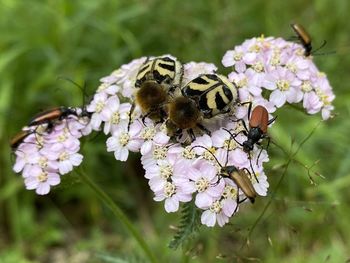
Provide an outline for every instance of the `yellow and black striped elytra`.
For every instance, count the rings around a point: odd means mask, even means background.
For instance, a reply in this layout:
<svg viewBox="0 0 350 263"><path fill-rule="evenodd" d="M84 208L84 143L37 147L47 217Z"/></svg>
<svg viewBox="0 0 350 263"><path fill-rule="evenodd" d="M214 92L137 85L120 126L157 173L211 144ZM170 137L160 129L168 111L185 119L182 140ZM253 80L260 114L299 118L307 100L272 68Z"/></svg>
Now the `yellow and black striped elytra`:
<svg viewBox="0 0 350 263"><path fill-rule="evenodd" d="M208 134L211 132L200 123L205 119L209 119L219 114L227 113L232 109L232 105L237 102L237 91L236 86L225 77L217 74L203 74L187 83L181 90L182 96L175 97L167 106L167 110L168 118L167 123L168 131L180 135L182 131L187 129L192 140L196 139L192 128L198 128Z"/></svg>
<svg viewBox="0 0 350 263"><path fill-rule="evenodd" d="M182 77L183 70L182 65L177 59L172 58L168 56L161 56L163 57L158 57L146 60L146 61L141 67L137 75L135 85L136 88L141 88L145 81L152 81L158 83L158 84L179 85L181 81Z"/></svg>
<svg viewBox="0 0 350 263"><path fill-rule="evenodd" d="M183 96L193 99L197 102L199 108L202 113L204 118L210 118L221 113L226 113L231 110L231 106L237 102L238 94L236 86L232 83L224 76L216 74L203 74L192 80L184 87L182 88L182 92Z"/></svg>
<svg viewBox="0 0 350 263"><path fill-rule="evenodd" d="M136 78L135 85L136 90L135 99L135 103L140 106L143 115L149 117L154 120L162 120L166 115L164 108L175 91L181 84L183 73L183 66L177 59L167 56L163 56L150 59L147 60L140 68Z"/></svg>

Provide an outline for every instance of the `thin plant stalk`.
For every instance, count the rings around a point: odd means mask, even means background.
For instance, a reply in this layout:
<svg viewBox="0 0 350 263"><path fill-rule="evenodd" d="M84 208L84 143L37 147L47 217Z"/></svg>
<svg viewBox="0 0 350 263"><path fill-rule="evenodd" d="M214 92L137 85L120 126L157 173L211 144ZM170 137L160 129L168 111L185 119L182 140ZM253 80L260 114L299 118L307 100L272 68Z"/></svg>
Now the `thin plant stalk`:
<svg viewBox="0 0 350 263"><path fill-rule="evenodd" d="M92 189L95 193L103 202L105 204L110 208L112 212L119 221L123 224L138 243L141 248L145 254L148 258L150 262L154 263L158 262L156 258L147 244L141 233L136 229L126 215L121 209L111 198L108 194L104 191L80 169L81 170L77 170L77 174L79 175L81 180Z"/></svg>

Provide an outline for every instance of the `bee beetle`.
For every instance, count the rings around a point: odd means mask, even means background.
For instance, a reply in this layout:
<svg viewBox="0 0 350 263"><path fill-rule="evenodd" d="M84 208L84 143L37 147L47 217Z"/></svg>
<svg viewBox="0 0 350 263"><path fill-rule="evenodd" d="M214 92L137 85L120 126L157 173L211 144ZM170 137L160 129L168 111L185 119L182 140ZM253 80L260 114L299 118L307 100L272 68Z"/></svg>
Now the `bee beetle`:
<svg viewBox="0 0 350 263"><path fill-rule="evenodd" d="M224 76L216 74L203 74L192 80L181 89L182 96L175 97L173 101L168 104L168 117L167 126L172 129L176 128L178 132L187 128L193 141L195 139L193 129L197 127L210 135L210 131L205 128L200 122L204 119L209 119L219 114L229 113L233 105L237 103L238 94L236 86L232 83Z"/></svg>
<svg viewBox="0 0 350 263"><path fill-rule="evenodd" d="M183 73L183 66L178 60L169 56L164 56L145 60L147 61L140 67L136 77L135 86L137 90L135 96L135 103L140 106L141 110L145 117L149 117L154 120L163 120L166 114L164 110L164 106L169 100L169 96L171 96L177 88L181 85Z"/></svg>

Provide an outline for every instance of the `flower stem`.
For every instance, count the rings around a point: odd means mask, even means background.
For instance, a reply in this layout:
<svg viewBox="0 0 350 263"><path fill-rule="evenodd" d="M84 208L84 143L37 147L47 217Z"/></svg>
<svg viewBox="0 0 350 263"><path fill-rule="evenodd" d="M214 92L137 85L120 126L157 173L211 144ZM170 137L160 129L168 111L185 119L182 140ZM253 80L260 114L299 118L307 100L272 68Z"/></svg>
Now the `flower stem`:
<svg viewBox="0 0 350 263"><path fill-rule="evenodd" d="M154 263L158 262L151 250L147 244L141 233L136 229L128 218L118 205L112 200L110 196L105 192L92 180L81 170L76 171L80 177L83 182L88 185L103 202L110 208L112 212L116 217L127 229L130 233L136 240L145 254L148 258L150 262Z"/></svg>

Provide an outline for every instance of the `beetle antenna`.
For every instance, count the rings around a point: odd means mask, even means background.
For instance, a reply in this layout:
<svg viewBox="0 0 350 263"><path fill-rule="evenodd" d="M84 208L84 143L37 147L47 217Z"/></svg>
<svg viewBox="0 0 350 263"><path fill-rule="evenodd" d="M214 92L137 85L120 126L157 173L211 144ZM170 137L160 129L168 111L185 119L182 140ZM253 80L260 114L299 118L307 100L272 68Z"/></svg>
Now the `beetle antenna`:
<svg viewBox="0 0 350 263"><path fill-rule="evenodd" d="M193 150L195 148L202 148L209 152L213 157L222 169L223 167L214 154L207 148L203 146L197 145L198 146L194 146L190 149Z"/></svg>
<svg viewBox="0 0 350 263"><path fill-rule="evenodd" d="M85 101L88 96L89 98L89 96L86 92L86 88L87 86L85 80L84 83L83 87L71 79L66 77L60 76L56 78L59 80L65 80L71 83L79 89L80 89L83 94L83 105L85 105Z"/></svg>

